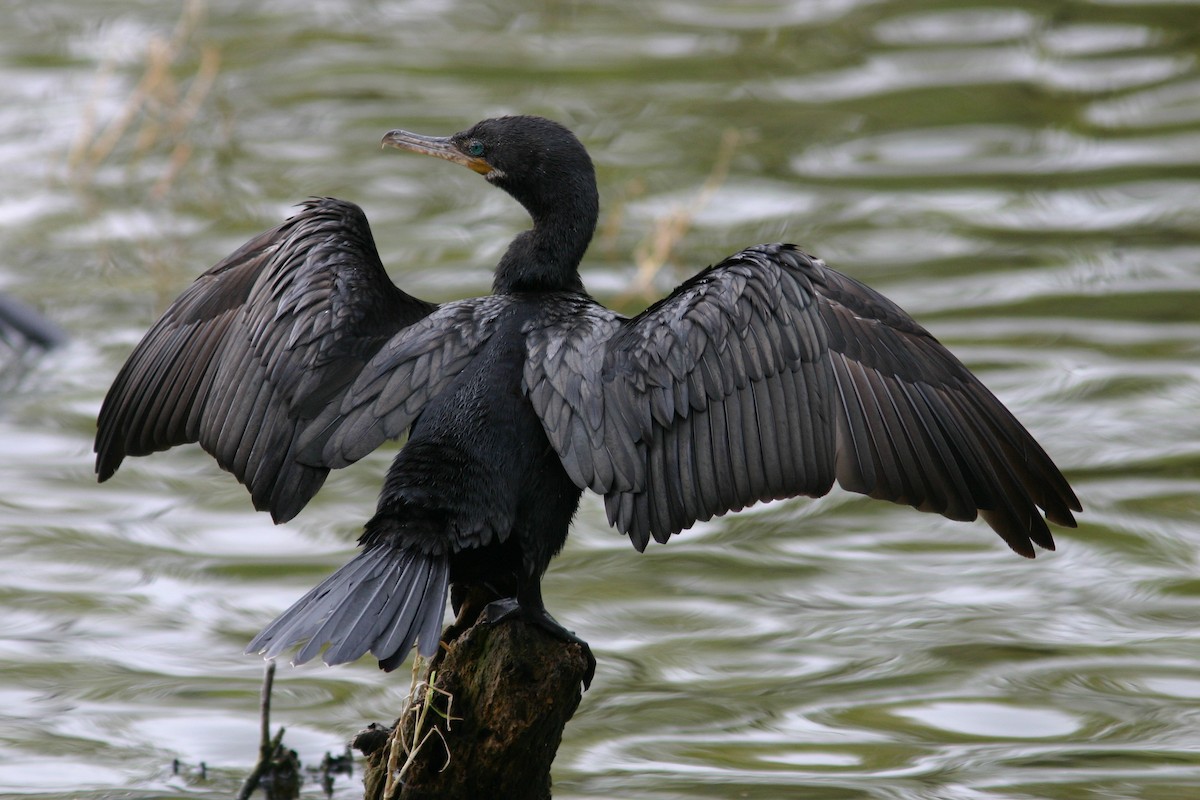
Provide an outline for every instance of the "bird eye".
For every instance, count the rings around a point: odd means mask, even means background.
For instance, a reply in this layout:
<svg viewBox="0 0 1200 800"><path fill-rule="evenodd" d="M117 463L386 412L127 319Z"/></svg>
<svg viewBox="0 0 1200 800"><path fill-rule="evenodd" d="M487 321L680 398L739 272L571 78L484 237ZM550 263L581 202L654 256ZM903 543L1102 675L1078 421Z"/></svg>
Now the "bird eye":
<svg viewBox="0 0 1200 800"><path fill-rule="evenodd" d="M483 143L478 140L471 140L467 146L467 153L473 157L478 157L482 155L485 149Z"/></svg>

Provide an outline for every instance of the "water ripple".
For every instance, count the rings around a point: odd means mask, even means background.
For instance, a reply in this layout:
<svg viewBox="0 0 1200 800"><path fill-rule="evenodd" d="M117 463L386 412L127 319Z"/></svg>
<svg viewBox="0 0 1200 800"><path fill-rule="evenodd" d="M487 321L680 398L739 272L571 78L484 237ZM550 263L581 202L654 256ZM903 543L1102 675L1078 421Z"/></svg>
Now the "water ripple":
<svg viewBox="0 0 1200 800"><path fill-rule="evenodd" d="M487 290L492 264L524 215L472 175L377 151L380 132L398 125L433 132L459 130L484 113L537 111L569 120L593 150L602 183L605 233L584 266L590 288L625 303L635 249L681 208L697 208L659 281L661 288L754 241L793 239L895 298L978 372L1066 469L1085 506L1079 529L1054 531L1060 549L1029 562L1011 555L985 525L955 523L843 493L764 505L703 524L641 555L606 524L601 500L585 498L570 543L548 574L544 592L555 615L593 644L600 667L555 761L555 797L955 800L1106 797L1181 798L1200 793L1198 640L1200 543L1200 244L1197 240L1200 82L1191 3L1107 2L1081 7L845 0L743 4L657 0L642 4L399 2L373 6L215 1L110 155L81 170L70 157L143 90L149 37L169 41L180 20L171 3L99 7L18 0L0 33L0 286L67 326L75 341L0 385L0 614L0 793L51 798L230 797L255 757L261 660L240 654L254 631L349 556L392 453L382 451L336 477L296 521L280 528L252 510L244 491L195 447L128 462L112 482L95 485L90 444L103 391L141 332L190 278L314 193L342 195L366 207L384 258L407 289L438 300ZM369 721L394 717L409 682L364 663L279 669L275 719L310 764ZM184 123L159 115L190 90L206 46L221 56L211 93ZM727 178L696 207L726 130L740 132ZM354 779L338 784L337 798L361 795Z"/></svg>

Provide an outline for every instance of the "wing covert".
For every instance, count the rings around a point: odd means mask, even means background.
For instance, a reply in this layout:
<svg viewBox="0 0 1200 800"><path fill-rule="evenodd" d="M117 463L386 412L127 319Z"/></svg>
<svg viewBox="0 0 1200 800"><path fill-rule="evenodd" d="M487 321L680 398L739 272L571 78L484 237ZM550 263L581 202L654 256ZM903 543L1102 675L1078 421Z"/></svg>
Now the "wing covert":
<svg viewBox="0 0 1200 800"><path fill-rule="evenodd" d="M492 337L512 303L511 297L493 295L443 304L431 314L394 335L359 372L338 403L330 403L308 426L299 443L299 458L303 463L339 468L356 461L385 442L403 434L429 400L444 390Z"/></svg>
<svg viewBox="0 0 1200 800"><path fill-rule="evenodd" d="M826 492L833 482L833 431L825 422L823 397L833 380L824 351L824 331L816 325L813 295L805 275L778 269L761 252L745 251L686 282L670 296L630 320L622 318L584 298L554 317L546 317L529 336L525 386L553 445L576 484L605 495L610 522L629 535L639 549L694 523L765 499Z"/></svg>
<svg viewBox="0 0 1200 800"><path fill-rule="evenodd" d="M527 355L523 378L524 389L541 420L546 433L573 482L601 494L617 489L628 490L645 484L644 459L630 433L640 425L628 416L630 409L605 392L604 355L610 338L618 332L626 320L584 295L562 294L543 306L543 313L524 325Z"/></svg>
<svg viewBox="0 0 1200 800"><path fill-rule="evenodd" d="M801 271L781 269L766 251L751 248L699 273L669 296L629 321L607 344L605 368L607 402L636 424L630 431L646 466L646 482L627 491L614 487L605 493L609 520L642 549L652 537L661 542L695 522L770 499L827 493L833 482L833 434L827 420L828 397L832 382L823 327L818 326L810 277Z"/></svg>

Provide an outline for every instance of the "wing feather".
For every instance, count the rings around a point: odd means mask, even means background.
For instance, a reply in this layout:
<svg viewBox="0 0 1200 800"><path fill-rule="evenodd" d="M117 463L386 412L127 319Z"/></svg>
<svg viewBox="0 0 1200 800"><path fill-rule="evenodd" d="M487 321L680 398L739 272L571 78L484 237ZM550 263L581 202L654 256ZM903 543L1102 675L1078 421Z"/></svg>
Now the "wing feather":
<svg viewBox="0 0 1200 800"><path fill-rule="evenodd" d="M839 426L838 481L847 488L958 519L974 519L979 513L1016 552L1032 557L1032 542L1053 549L1053 540L1042 516L1069 527L1075 524L1071 511L1081 507L1065 478L1044 451L996 397L942 345L889 300L852 279L814 261L818 269L814 286L819 290L819 314L830 332L830 351L846 417ZM846 397L847 390L870 401L874 414L866 415ZM897 483L891 472L880 474L880 464L898 469L904 483ZM872 429L876 435L873 441L862 437ZM864 448L864 441L876 445L874 450Z"/></svg>

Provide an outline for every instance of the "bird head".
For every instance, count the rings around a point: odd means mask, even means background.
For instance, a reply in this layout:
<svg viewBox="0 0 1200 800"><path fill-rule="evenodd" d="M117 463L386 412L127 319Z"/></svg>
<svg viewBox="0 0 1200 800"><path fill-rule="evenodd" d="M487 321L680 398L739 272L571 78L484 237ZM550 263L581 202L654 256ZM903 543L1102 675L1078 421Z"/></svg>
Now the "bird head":
<svg viewBox="0 0 1200 800"><path fill-rule="evenodd" d="M584 198L593 204L596 194L594 169L585 148L569 129L556 122L538 116L505 116L481 121L470 128L447 137L426 136L403 130L391 130L383 137L382 145L441 158L467 167L510 194L524 206L537 221L560 209L564 198Z"/></svg>

